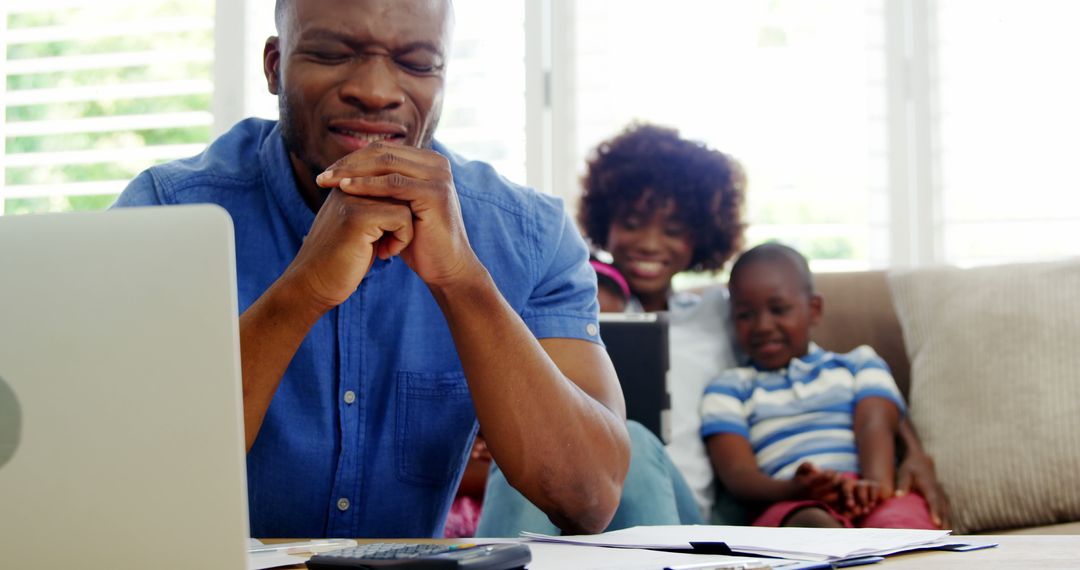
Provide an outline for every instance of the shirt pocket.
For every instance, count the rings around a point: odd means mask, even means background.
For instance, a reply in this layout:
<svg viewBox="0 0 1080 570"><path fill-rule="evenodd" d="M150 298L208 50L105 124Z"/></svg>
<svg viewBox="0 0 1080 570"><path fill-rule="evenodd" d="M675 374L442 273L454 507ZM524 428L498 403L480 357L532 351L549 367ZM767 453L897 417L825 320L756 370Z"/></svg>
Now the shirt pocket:
<svg viewBox="0 0 1080 570"><path fill-rule="evenodd" d="M426 486L447 486L455 481L469 451L477 428L476 416L464 374L460 372L422 373L400 371L397 376L396 443L396 464L398 477L403 481Z"/></svg>

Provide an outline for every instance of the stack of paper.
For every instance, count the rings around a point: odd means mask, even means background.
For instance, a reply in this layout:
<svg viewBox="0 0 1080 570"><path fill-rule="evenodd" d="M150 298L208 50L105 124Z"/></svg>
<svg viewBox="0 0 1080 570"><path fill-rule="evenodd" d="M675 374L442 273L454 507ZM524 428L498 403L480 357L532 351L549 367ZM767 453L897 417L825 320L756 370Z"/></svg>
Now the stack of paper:
<svg viewBox="0 0 1080 570"><path fill-rule="evenodd" d="M553 536L522 532L523 537L539 541L626 548L667 549L693 549L695 545L708 545L725 544L735 553L824 561L834 561L871 556L881 556L905 551L944 546L950 531L895 529L817 529L786 527L779 528L693 525L689 526L641 526L595 535Z"/></svg>
<svg viewBox="0 0 1080 570"><path fill-rule="evenodd" d="M772 569L791 570L815 567L789 560L784 560L673 552L624 548L617 549L594 547L570 544L540 543L531 543L532 561L528 566L529 570L563 570L567 568L578 570L658 570L662 569L679 570L766 570Z"/></svg>

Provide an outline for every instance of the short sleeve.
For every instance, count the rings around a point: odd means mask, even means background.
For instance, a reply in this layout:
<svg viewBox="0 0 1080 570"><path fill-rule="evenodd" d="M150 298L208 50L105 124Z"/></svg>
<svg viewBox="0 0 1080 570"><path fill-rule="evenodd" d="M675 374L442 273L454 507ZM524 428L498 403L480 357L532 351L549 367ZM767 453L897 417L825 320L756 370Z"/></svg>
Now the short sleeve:
<svg viewBox="0 0 1080 570"><path fill-rule="evenodd" d="M862 400L869 397L881 397L891 401L896 405L901 414L906 413L906 408L902 396L886 363L869 346L863 345L847 354L854 380L854 404L858 404Z"/></svg>
<svg viewBox="0 0 1080 570"><path fill-rule="evenodd" d="M115 208L149 206L157 206L165 203L161 195L151 172L146 169L130 182L111 207Z"/></svg>
<svg viewBox="0 0 1080 570"><path fill-rule="evenodd" d="M588 249L572 221L556 202L557 213L548 211L549 216L538 216L539 275L536 284L521 313L523 320L536 338L569 338L585 340L600 344L598 317L597 284L595 272L588 262ZM546 208L552 208L552 203L545 203Z"/></svg>
<svg viewBox="0 0 1080 570"><path fill-rule="evenodd" d="M740 435L749 439L749 426L747 408L747 403L750 397L750 388L745 369L730 369L709 383L705 390L701 405L702 420L700 434L703 439L715 434L728 433Z"/></svg>

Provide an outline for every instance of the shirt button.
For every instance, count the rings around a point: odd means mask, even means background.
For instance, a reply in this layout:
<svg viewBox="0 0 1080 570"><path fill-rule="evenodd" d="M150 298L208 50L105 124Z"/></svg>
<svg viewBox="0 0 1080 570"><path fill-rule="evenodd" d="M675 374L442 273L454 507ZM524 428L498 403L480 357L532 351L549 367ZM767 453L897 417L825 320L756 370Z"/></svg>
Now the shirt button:
<svg viewBox="0 0 1080 570"><path fill-rule="evenodd" d="M593 323L589 323L586 327L586 331L589 336L596 336L598 333L598 329L597 325Z"/></svg>
<svg viewBox="0 0 1080 570"><path fill-rule="evenodd" d="M353 404L356 399L356 395L354 391L349 390L344 393L344 402L347 404Z"/></svg>
<svg viewBox="0 0 1080 570"><path fill-rule="evenodd" d="M346 498L340 498L337 502L337 508L341 511L347 511L350 506L350 501Z"/></svg>

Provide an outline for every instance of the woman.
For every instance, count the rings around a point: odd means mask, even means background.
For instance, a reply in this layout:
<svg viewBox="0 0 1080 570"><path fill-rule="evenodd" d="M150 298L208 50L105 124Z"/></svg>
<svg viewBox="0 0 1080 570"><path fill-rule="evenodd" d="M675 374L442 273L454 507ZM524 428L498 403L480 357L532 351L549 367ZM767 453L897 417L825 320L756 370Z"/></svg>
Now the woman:
<svg viewBox="0 0 1080 570"><path fill-rule="evenodd" d="M589 161L579 208L579 224L593 246L611 253L613 266L625 277L632 295L631 310L669 311L671 345L669 383L671 402L671 439L666 450L691 489L701 513L708 521L714 500L712 468L698 432L701 423L698 408L706 384L719 373L738 364L730 338L726 291L718 286L701 294L672 292L673 276L684 271L718 271L742 247L744 226L741 216L746 180L742 168L731 156L680 137L677 130L639 123L597 147Z"/></svg>

